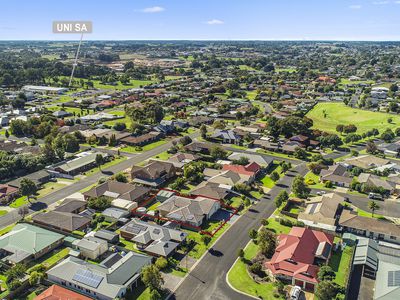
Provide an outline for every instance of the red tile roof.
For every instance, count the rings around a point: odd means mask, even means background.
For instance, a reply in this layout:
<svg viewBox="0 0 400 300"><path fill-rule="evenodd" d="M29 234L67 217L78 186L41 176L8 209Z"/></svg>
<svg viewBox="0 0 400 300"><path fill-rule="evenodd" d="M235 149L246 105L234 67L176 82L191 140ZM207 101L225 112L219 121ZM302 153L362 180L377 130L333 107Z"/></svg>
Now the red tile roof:
<svg viewBox="0 0 400 300"><path fill-rule="evenodd" d="M235 164L229 165L223 165L223 170L230 170L234 172L239 174L253 176L258 172L260 171L261 167L257 163L253 162L245 166L241 165L233 165Z"/></svg>
<svg viewBox="0 0 400 300"><path fill-rule="evenodd" d="M321 251L321 257L326 256L325 259L329 259L330 252L333 242L333 236L322 232L299 227L293 227L289 234L282 234L278 236L278 245L274 254L270 261L266 262L265 265L275 276L280 274L311 282L317 283L318 266L313 265L316 255L317 257L317 250ZM328 253L324 253L324 250L328 250Z"/></svg>
<svg viewBox="0 0 400 300"><path fill-rule="evenodd" d="M10 186L6 184L0 184L0 197L4 195L5 196L13 193L18 191L18 189L14 187Z"/></svg>
<svg viewBox="0 0 400 300"><path fill-rule="evenodd" d="M91 300L91 298L82 295L64 288L60 286L54 285L53 285L46 290L42 293L34 298L34 300Z"/></svg>

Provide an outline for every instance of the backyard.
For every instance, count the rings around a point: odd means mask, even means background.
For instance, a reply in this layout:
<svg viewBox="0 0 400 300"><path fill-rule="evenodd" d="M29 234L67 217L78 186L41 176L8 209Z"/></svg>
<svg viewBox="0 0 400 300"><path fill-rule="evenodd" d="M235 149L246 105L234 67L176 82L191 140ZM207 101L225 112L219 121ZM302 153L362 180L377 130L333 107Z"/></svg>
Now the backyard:
<svg viewBox="0 0 400 300"><path fill-rule="evenodd" d="M354 248L352 247L346 246L343 251L339 249L335 252L333 252L329 262L329 267L330 265L336 275L335 282L340 285L342 286L346 286L347 284L353 252Z"/></svg>

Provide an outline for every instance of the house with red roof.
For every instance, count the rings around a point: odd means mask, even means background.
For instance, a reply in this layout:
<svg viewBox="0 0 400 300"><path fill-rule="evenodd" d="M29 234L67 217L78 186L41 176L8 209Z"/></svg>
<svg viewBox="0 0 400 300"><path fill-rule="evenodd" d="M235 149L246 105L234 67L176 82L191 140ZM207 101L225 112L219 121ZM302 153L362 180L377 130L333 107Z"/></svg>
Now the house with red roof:
<svg viewBox="0 0 400 300"><path fill-rule="evenodd" d="M244 165L228 164L224 164L222 170L227 171L229 170L241 175L245 175L250 176L250 181L253 181L261 170L261 166L255 162L253 162L243 166Z"/></svg>
<svg viewBox="0 0 400 300"><path fill-rule="evenodd" d="M42 293L35 297L34 300L91 300L91 298L82 295L64 288L60 286L56 285L53 285L50 287Z"/></svg>
<svg viewBox="0 0 400 300"><path fill-rule="evenodd" d="M314 291L315 285L318 283L317 276L319 269L317 264L329 262L334 236L323 232L300 227L292 227L291 231L287 234L280 234L277 239L278 244L276 248L275 252L270 261L265 262L265 267L269 275L274 278L282 280L301 287L306 290L310 291Z"/></svg>
<svg viewBox="0 0 400 300"><path fill-rule="evenodd" d="M6 204L10 202L14 199L19 195L19 189L15 187L7 185L8 184L0 184L0 201L2 204Z"/></svg>

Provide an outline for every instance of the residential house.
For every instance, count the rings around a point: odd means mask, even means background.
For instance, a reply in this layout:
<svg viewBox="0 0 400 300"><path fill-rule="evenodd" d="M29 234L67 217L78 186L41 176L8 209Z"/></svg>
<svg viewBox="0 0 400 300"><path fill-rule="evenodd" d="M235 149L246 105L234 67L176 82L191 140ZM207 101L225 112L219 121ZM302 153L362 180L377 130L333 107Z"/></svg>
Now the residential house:
<svg viewBox="0 0 400 300"><path fill-rule="evenodd" d="M71 113L66 111L61 110L53 112L53 114L52 115L58 118L63 118L68 117L74 115Z"/></svg>
<svg viewBox="0 0 400 300"><path fill-rule="evenodd" d="M196 153L209 155L211 150L213 147L213 145L208 143L194 141L194 142L191 143L185 146L184 145L184 150L191 153Z"/></svg>
<svg viewBox="0 0 400 300"><path fill-rule="evenodd" d="M118 244L119 242L119 234L112 231L107 230L103 229L99 229L101 230L96 231L93 236L97 238L102 239L112 244Z"/></svg>
<svg viewBox="0 0 400 300"><path fill-rule="evenodd" d="M222 206L219 201L204 197L189 198L185 197L179 196L174 195L160 204L157 208L161 216L167 218L184 223L189 224L189 225L198 227L202 225L204 221L210 219L215 212Z"/></svg>
<svg viewBox="0 0 400 300"><path fill-rule="evenodd" d="M320 181L324 183L328 181L332 182L334 185L342 187L350 187L351 181L352 183L352 178L348 171L346 167L340 164L335 164L326 169L322 169L320 173Z"/></svg>
<svg viewBox="0 0 400 300"><path fill-rule="evenodd" d="M135 219L134 219L120 228L120 235L125 239L133 242L137 245L138 249L144 251L149 254L155 256L169 257L175 253L175 251L180 244L185 241L188 233L178 230L169 228L155 224L152 224Z"/></svg>
<svg viewBox="0 0 400 300"><path fill-rule="evenodd" d="M379 220L375 218L363 217L352 211L344 209L341 215L339 220L340 230L371 238L388 242L400 244L400 227L391 222L387 221Z"/></svg>
<svg viewBox="0 0 400 300"><path fill-rule="evenodd" d="M367 187L380 188L384 189L387 193L390 193L394 191L394 187L388 182L387 181L382 179L378 176L373 174L367 173L361 173L358 177L358 182L362 185Z"/></svg>
<svg viewBox="0 0 400 300"><path fill-rule="evenodd" d="M45 183L49 182L52 176L51 175L48 171L44 170L40 170L40 171L35 172L8 182L8 185L19 189L21 186L21 181L26 178L26 179L30 179L32 181L37 185L35 186L39 186Z"/></svg>
<svg viewBox="0 0 400 300"><path fill-rule="evenodd" d="M300 212L298 216L298 220L304 223L308 227L315 229L319 229L324 231L328 231L335 232L336 230L337 222L340 215L342 206L341 205L345 200L345 198L335 193L329 193L321 196L314 197L306 202L306 207L304 212Z"/></svg>
<svg viewBox="0 0 400 300"><path fill-rule="evenodd" d="M12 230L4 235L0 236L0 259L4 262L11 264L24 263L37 259L48 253L63 244L65 236L42 228L40 227L25 223L21 223L14 226Z"/></svg>
<svg viewBox="0 0 400 300"><path fill-rule="evenodd" d="M367 170L375 168L384 166L390 163L390 161L382 158L366 154L368 155L363 155L355 157L348 158L343 161L342 163L351 167L357 167L363 170Z"/></svg>
<svg viewBox="0 0 400 300"><path fill-rule="evenodd" d="M85 199L87 200L91 198L97 198L101 196L106 196L116 200L118 199L125 200L129 202L136 202L134 203L139 204L143 201L149 197L151 189L147 187L130 184L111 180L112 181L107 181L99 185L94 187L88 191L83 193Z"/></svg>
<svg viewBox="0 0 400 300"><path fill-rule="evenodd" d="M231 171L241 175L248 176L249 176L249 180L248 180L250 183L253 182L261 170L261 166L254 162L253 162L243 166L244 165L225 164L223 165L222 170L227 171Z"/></svg>
<svg viewBox="0 0 400 300"><path fill-rule="evenodd" d="M310 137L303 135L297 135L292 137L288 139L290 140L288 141L296 143L298 146L302 148L313 147L313 148L318 146L319 144L319 142L310 138Z"/></svg>
<svg viewBox="0 0 400 300"><path fill-rule="evenodd" d="M329 260L333 243L333 236L322 232L305 228L296 227L292 227L291 231L287 234L280 234L277 239L277 246L275 252L270 261L265 262L265 266L269 275L274 278L289 282L290 284L299 286L308 291L314 291L315 287L318 282L317 276L319 269L317 262L326 262Z"/></svg>
<svg viewBox="0 0 400 300"><path fill-rule="evenodd" d="M266 169L268 169L273 163L273 158L269 156L264 156L255 154L241 153L237 152L233 152L232 154L228 156L228 159L232 161L238 160L243 157L248 159L249 163L256 163L262 167Z"/></svg>
<svg viewBox="0 0 400 300"><path fill-rule="evenodd" d="M382 151L385 155L388 155L396 157L399 156L400 148L400 141L397 141L393 143L384 143L377 146L378 150Z"/></svg>
<svg viewBox="0 0 400 300"><path fill-rule="evenodd" d="M197 160L200 158L199 156L194 154L188 153L183 153L179 152L181 153L177 153L169 158L168 161L169 162L173 163L175 167L180 168L182 168L184 165Z"/></svg>
<svg viewBox="0 0 400 300"><path fill-rule="evenodd" d="M241 139L234 131L230 130L218 130L218 128L215 132L211 137L214 139L219 140L223 143L228 144L240 144L241 140Z"/></svg>
<svg viewBox="0 0 400 300"><path fill-rule="evenodd" d="M251 177L250 175L240 174L235 172L231 170L219 170L207 168L205 168L203 172L205 178L203 178L209 182L224 185L230 188L239 183L243 183L245 184L250 182L251 181Z"/></svg>
<svg viewBox="0 0 400 300"><path fill-rule="evenodd" d="M52 286L48 288L40 294L36 296L33 300L91 300L92 298L87 297L79 293L74 292L60 286L56 285L52 285Z"/></svg>
<svg viewBox="0 0 400 300"><path fill-rule="evenodd" d="M144 166L133 166L131 170L131 177L134 182L154 187L158 187L176 175L176 169L172 163L160 161L153 161Z"/></svg>
<svg viewBox="0 0 400 300"><path fill-rule="evenodd" d="M33 222L49 228L53 228L57 230L68 232L79 231L84 231L89 227L91 222L91 218L84 216L72 213L66 212L52 211L47 212L41 212L33 216L32 219Z"/></svg>
<svg viewBox="0 0 400 300"><path fill-rule="evenodd" d="M79 251L81 256L85 258L88 258L92 260L95 260L102 255L107 252L108 248L108 243L104 239L100 239L92 236L88 236L81 239L78 239L73 242L73 246L77 248Z"/></svg>
<svg viewBox="0 0 400 300"><path fill-rule="evenodd" d="M123 298L129 291L134 289L143 267L151 263L151 257L129 251L123 256L118 253L114 253L99 264L94 264L75 257L68 257L46 272L49 281L79 292L92 298L103 300L112 300L116 298Z"/></svg>
<svg viewBox="0 0 400 300"><path fill-rule="evenodd" d="M78 214L85 210L87 207L87 202L82 200L70 198L67 198L58 206L53 210L55 211L62 212L66 212L71 213Z"/></svg>
<svg viewBox="0 0 400 300"><path fill-rule="evenodd" d="M19 189L15 187L7 185L8 184L0 184L0 203L3 204L7 204L16 198L19 194Z"/></svg>
<svg viewBox="0 0 400 300"><path fill-rule="evenodd" d="M61 173L66 174L73 176L83 172L91 169L97 166L96 161L96 155L102 155L104 159L110 156L106 153L98 152L84 152L86 153L81 153L78 157L63 163L57 164L53 166L54 170Z"/></svg>
<svg viewBox="0 0 400 300"><path fill-rule="evenodd" d="M225 200L229 198L236 193L229 188L229 187L225 185L212 182L203 181L198 185L193 188L189 193L193 196L201 196L208 197L214 199L220 199Z"/></svg>
<svg viewBox="0 0 400 300"><path fill-rule="evenodd" d="M137 136L127 136L121 139L120 142L127 145L134 146L143 146L154 142L159 140L163 135L162 133L154 131L150 131L152 132L147 133Z"/></svg>
<svg viewBox="0 0 400 300"><path fill-rule="evenodd" d="M102 213L102 214L105 218L105 221L110 222L115 222L120 221L124 223L126 218L129 217L130 213L130 210L123 209L114 207L112 207L105 209Z"/></svg>

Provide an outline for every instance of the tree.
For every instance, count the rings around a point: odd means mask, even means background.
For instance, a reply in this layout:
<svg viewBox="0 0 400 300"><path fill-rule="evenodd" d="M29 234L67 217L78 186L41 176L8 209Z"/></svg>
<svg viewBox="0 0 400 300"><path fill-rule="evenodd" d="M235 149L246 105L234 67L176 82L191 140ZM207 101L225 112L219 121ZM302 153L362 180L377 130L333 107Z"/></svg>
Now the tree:
<svg viewBox="0 0 400 300"><path fill-rule="evenodd" d="M148 265L143 268L142 269L141 275L142 281L146 286L150 288L150 290L160 290L162 285L164 282L159 269L153 264L149 265Z"/></svg>
<svg viewBox="0 0 400 300"><path fill-rule="evenodd" d="M388 128L389 129L387 129L381 134L380 138L386 142L388 143L392 141L395 137L395 135L392 130Z"/></svg>
<svg viewBox="0 0 400 300"><path fill-rule="evenodd" d="M239 157L239 159L235 160L233 160L233 163L239 165L245 165L249 164L249 158L245 157L241 156L243 157Z"/></svg>
<svg viewBox="0 0 400 300"><path fill-rule="evenodd" d="M330 280L330 281L334 280L336 276L335 273L329 265L325 265L321 267L320 268L318 274L318 279L321 281L326 280Z"/></svg>
<svg viewBox="0 0 400 300"><path fill-rule="evenodd" d="M5 133L5 137L8 139L10 136L10 134L8 130L6 129Z"/></svg>
<svg viewBox="0 0 400 300"><path fill-rule="evenodd" d="M25 217L29 212L29 208L26 206L22 206L18 208L18 213L22 218L23 220Z"/></svg>
<svg viewBox="0 0 400 300"><path fill-rule="evenodd" d="M201 242L202 240L203 244L207 246L211 241L211 237L207 235L202 235L201 238Z"/></svg>
<svg viewBox="0 0 400 300"><path fill-rule="evenodd" d="M115 180L119 182L126 183L128 182L128 180L125 174L121 172L119 174L118 172L115 176Z"/></svg>
<svg viewBox="0 0 400 300"><path fill-rule="evenodd" d="M222 148L218 146L213 146L210 152L211 155L215 160L220 159L225 159L227 156L227 152Z"/></svg>
<svg viewBox="0 0 400 300"><path fill-rule="evenodd" d="M108 145L112 147L116 146L117 144L117 142L115 134L112 134L109 139Z"/></svg>
<svg viewBox="0 0 400 300"><path fill-rule="evenodd" d="M339 123L336 127L336 131L340 133L343 133L344 127L344 125L340 124Z"/></svg>
<svg viewBox="0 0 400 300"><path fill-rule="evenodd" d="M278 173L275 171L270 175L271 180L275 181L274 182L278 181L280 177Z"/></svg>
<svg viewBox="0 0 400 300"><path fill-rule="evenodd" d="M34 271L30 273L29 282L30 285L33 286L40 283L43 278L44 278L44 274L43 273L36 271Z"/></svg>
<svg viewBox="0 0 400 300"><path fill-rule="evenodd" d="M275 199L274 202L277 208L281 207L281 205L289 199L289 195L288 194L285 190L281 190Z"/></svg>
<svg viewBox="0 0 400 300"><path fill-rule="evenodd" d="M336 298L338 294L342 293L343 289L337 284L332 281L326 280L318 283L315 293L319 300L331 300Z"/></svg>
<svg viewBox="0 0 400 300"><path fill-rule="evenodd" d="M353 133L357 131L357 127L353 124L351 124L344 126L343 131L343 132L347 134L349 133Z"/></svg>
<svg viewBox="0 0 400 300"><path fill-rule="evenodd" d="M181 145L182 144L184 146L190 144L192 142L192 138L191 140L190 136L186 136L182 137L179 141Z"/></svg>
<svg viewBox="0 0 400 300"><path fill-rule="evenodd" d="M162 298L162 296L159 291L154 289L155 290L151 290L150 293L150 297L149 297L150 299L148 300L161 300Z"/></svg>
<svg viewBox="0 0 400 300"><path fill-rule="evenodd" d="M303 160L307 158L307 153L303 148L297 147L296 147L293 155L294 155L295 158L299 159L303 159Z"/></svg>
<svg viewBox="0 0 400 300"><path fill-rule="evenodd" d="M238 253L238 257L243 258L244 258L244 253L245 255L243 248L242 248L240 249L239 249Z"/></svg>
<svg viewBox="0 0 400 300"><path fill-rule="evenodd" d="M275 251L277 245L276 234L269 230L264 227L262 227L259 232L257 241L261 252L264 255L268 258L272 257Z"/></svg>
<svg viewBox="0 0 400 300"><path fill-rule="evenodd" d="M286 162L284 160L281 164L282 172L284 173L288 171L291 167L291 163L290 162Z"/></svg>
<svg viewBox="0 0 400 300"><path fill-rule="evenodd" d="M21 181L20 186L20 191L21 195L26 196L29 202L30 202L30 197L36 193L37 189L37 187L35 183L31 180L27 178L23 178Z"/></svg>
<svg viewBox="0 0 400 300"><path fill-rule="evenodd" d="M167 259L163 257L158 257L155 263L155 264L159 270L163 270L164 269L168 266L168 261Z"/></svg>
<svg viewBox="0 0 400 300"><path fill-rule="evenodd" d="M249 237L253 240L255 240L257 237L257 230L254 229L250 229L249 233Z"/></svg>
<svg viewBox="0 0 400 300"><path fill-rule="evenodd" d="M366 144L366 152L369 153L373 154L377 152L378 150L378 149L375 143L370 141L369 140Z"/></svg>
<svg viewBox="0 0 400 300"><path fill-rule="evenodd" d="M95 158L96 163L99 168L100 170L101 168L101 166L104 162L104 158L102 154L98 153Z"/></svg>
<svg viewBox="0 0 400 300"><path fill-rule="evenodd" d="M200 130L201 136L204 140L205 139L207 138L207 128L205 124L203 124L200 126Z"/></svg>
<svg viewBox="0 0 400 300"><path fill-rule="evenodd" d="M372 218L374 216L374 212L380 208L380 206L374 201L372 200L368 202L368 207L371 211L372 214Z"/></svg>
<svg viewBox="0 0 400 300"><path fill-rule="evenodd" d="M297 176L296 176L293 182L292 189L293 193L297 196L295 197L306 198L309 194L309 189L306 185L304 181L304 178L299 175Z"/></svg>
<svg viewBox="0 0 400 300"><path fill-rule="evenodd" d="M106 196L98 196L100 197L89 198L88 203L88 207L94 209L99 210L97 211L102 211L111 206L111 198L110 198Z"/></svg>

